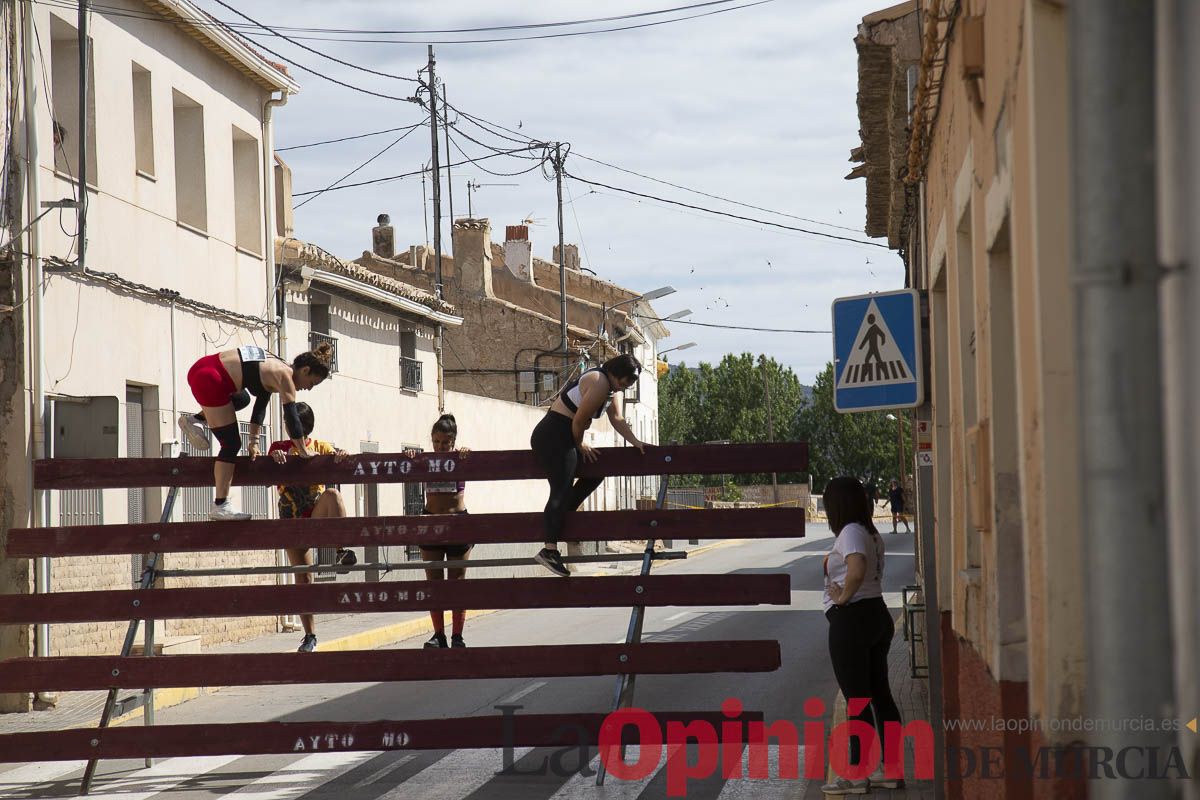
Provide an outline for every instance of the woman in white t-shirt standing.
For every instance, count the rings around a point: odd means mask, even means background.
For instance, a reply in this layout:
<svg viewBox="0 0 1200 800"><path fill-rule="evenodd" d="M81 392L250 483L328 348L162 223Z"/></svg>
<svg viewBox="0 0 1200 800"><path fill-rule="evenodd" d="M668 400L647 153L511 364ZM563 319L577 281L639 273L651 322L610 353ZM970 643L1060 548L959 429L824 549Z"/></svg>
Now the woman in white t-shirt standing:
<svg viewBox="0 0 1200 800"><path fill-rule="evenodd" d="M824 563L825 581L824 609L829 623L829 649L836 680L849 705L853 699L864 698L870 702L850 718L860 720L875 728L878 734L880 767L867 779L857 781L839 777L822 788L827 795L860 794L870 787L897 788L903 780L885 777L882 760L888 752L884 736L886 722L900 724L901 718L888 683L888 652L895 632L892 616L883 599L884 543L872 520L872 504L862 483L854 477L837 477L825 487L824 502L829 524L837 537ZM864 744L855 736L850 739L850 764L860 764Z"/></svg>

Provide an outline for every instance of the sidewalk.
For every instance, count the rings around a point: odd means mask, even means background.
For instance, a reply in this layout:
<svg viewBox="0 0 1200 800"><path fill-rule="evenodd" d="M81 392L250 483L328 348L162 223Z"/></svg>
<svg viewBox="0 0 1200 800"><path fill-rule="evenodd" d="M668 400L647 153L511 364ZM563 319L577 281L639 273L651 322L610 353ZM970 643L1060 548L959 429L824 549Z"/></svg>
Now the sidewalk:
<svg viewBox="0 0 1200 800"><path fill-rule="evenodd" d="M909 643L905 641L902 626L904 616L901 612L896 618L896 632L889 653L890 685L903 723L929 719L928 679L912 678L909 669ZM906 785L898 789L872 789L866 796L883 800L934 800L935 795L934 780L916 780L906 779ZM846 720L845 703L839 691L835 699L834 727ZM826 796L820 790L820 782L812 781L803 796L805 800L820 800ZM913 750L910 742L905 749L905 776L914 775ZM828 772L827 781L832 779L832 772Z"/></svg>
<svg viewBox="0 0 1200 800"><path fill-rule="evenodd" d="M316 624L320 651L371 650L412 638L432 635L432 623L428 611L317 616ZM107 697L107 691L60 692L57 705L51 708L24 713L0 714L0 734L46 731L98 726ZM303 631L275 633L237 643L203 648L203 654L266 653L293 652L299 644ZM155 690L155 708L162 710L219 690L224 687L188 687ZM641 561L622 561L609 564L584 564L574 567L576 576L594 576L630 574L640 571ZM741 540L707 540L695 545L676 539L671 550L688 552L690 556ZM143 710L137 709L112 721L113 725L142 722ZM489 614L492 610L468 611L468 620ZM140 693L140 690L124 689L118 693L118 699ZM676 562L664 561L656 564L652 572ZM643 545L636 550L625 549L619 552L640 552Z"/></svg>

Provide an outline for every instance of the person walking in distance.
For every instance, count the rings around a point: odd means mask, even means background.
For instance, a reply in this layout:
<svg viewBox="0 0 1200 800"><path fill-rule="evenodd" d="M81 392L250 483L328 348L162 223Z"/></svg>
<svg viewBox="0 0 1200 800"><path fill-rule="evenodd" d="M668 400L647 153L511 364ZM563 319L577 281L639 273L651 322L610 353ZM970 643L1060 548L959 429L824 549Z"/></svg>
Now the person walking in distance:
<svg viewBox="0 0 1200 800"><path fill-rule="evenodd" d="M316 349L298 355L291 364L257 346L247 345L203 357L193 364L186 376L193 395L202 408L198 414L181 414L178 423L181 431L198 450L208 450L209 442L203 426L208 427L220 445L214 466L215 501L209 515L212 520L249 520L251 515L237 511L227 500L235 470L236 457L241 449L241 438L236 416L237 411L249 405L251 394L255 398L248 438L247 452L252 460L259 455L258 436L264 423L270 396L278 392L283 404L283 416L288 435L296 445L296 456L307 458L313 455L304 444L304 435L296 404L296 391L312 389L328 377L333 354L332 345L323 342Z"/></svg>
<svg viewBox="0 0 1200 800"><path fill-rule="evenodd" d="M598 452L582 440L593 419L607 413L613 428L628 442L644 454L645 447L622 416L621 404L613 401L613 395L631 387L638 379L642 366L631 354L622 354L606 361L599 367L588 370L564 386L546 414L531 433L531 444L535 457L547 476L550 487L550 494L544 510L544 548L536 554L535 560L560 577L569 577L570 573L562 560L558 544L568 513L577 509L602 482L602 478L575 478L581 458L586 463L596 462Z"/></svg>
<svg viewBox="0 0 1200 800"><path fill-rule="evenodd" d="M839 776L821 788L828 795L862 794L871 788L899 788L903 763L891 763L899 747L885 738L885 734L897 735L901 718L888 682L888 654L895 630L892 616L883 598L884 542L873 524L869 498L861 482L853 477L837 477L825 487L824 500L829 525L835 536L833 547L824 559L825 589L823 605L829 625L828 644L835 677L847 704L849 718L862 721L874 728L883 762L868 779L854 780ZM860 765L864 753L876 750L857 736L849 737L849 765Z"/></svg>
<svg viewBox="0 0 1200 800"><path fill-rule="evenodd" d="M449 514L464 515L468 513L465 503L465 482L452 480L440 482L427 482L424 513L428 515ZM443 608L430 611L434 634L423 646L427 648L466 647L463 637L466 615L466 609L452 610L452 632L448 643L445 633ZM469 451L465 448L456 448L458 428L453 414L442 414L432 427L431 436L434 452L441 453L457 452L458 458L465 458ZM422 559L430 562L468 559L473 545L468 544L420 546ZM461 568L445 569L448 580L460 580L465 578L466 570ZM426 577L431 580L440 580L444 577L442 569L425 569ZM404 455L410 459L417 455L417 450L407 450Z"/></svg>
<svg viewBox="0 0 1200 800"><path fill-rule="evenodd" d="M347 516L344 500L339 490L319 485L278 485L278 509L280 519L343 518ZM338 464L350 454L330 443L309 437L315 427L315 416L308 404L299 401L296 406L301 423L305 447L315 455L332 455ZM314 652L318 644L313 614L301 614L300 618L305 634L297 652ZM273 442L267 452L276 463L285 464L289 455L297 455L299 447L292 439ZM312 566L310 548L286 548L289 561L293 566ZM352 550L339 549L336 562L344 566L355 564L357 559ZM311 573L303 572L295 575L297 585L312 583Z"/></svg>
<svg viewBox="0 0 1200 800"><path fill-rule="evenodd" d="M912 531L909 526L905 509L905 493L903 488L896 479L890 481L888 493L888 500L892 515L892 534L897 534L897 521L903 522L906 534Z"/></svg>

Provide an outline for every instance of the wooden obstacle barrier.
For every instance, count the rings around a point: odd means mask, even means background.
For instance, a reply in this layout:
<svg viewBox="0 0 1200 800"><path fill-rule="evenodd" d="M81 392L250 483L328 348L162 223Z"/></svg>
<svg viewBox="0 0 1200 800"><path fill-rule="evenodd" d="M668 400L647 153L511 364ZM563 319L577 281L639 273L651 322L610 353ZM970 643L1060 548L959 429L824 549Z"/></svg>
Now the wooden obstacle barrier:
<svg viewBox="0 0 1200 800"><path fill-rule="evenodd" d="M645 456L632 448L602 448L597 462L583 465L580 473L593 476L662 475L657 509L650 511L577 512L569 515L563 541L646 539L640 575L603 577L477 579L458 581L391 581L156 589L159 553L278 549L284 547L471 544L541 541L540 513L186 523L167 523L179 487L211 485L212 459L45 460L34 463L34 485L40 489L171 487L160 523L11 530L5 555L12 557L148 554L140 589L3 596L0 606L0 624L130 621L121 655L10 659L0 663L0 686L19 691L107 689L109 694L99 729L0 735L0 761L88 760L82 790L87 793L99 758L278 753L318 750L442 749L562 744L563 730L575 730L596 743L606 715L592 713L359 722L250 723L108 728L113 713L142 705L152 723L152 689L184 686L406 681L616 675L614 710L632 706L636 675L773 671L781 664L777 641L641 643L645 608L661 606L787 604L790 598L788 575L650 575L657 540L676 538L772 538L804 536L803 509L663 510L668 475L800 472L807 470L807 448L802 444L647 447ZM514 609L632 607L624 644L535 645L418 652L400 650L317 653L153 656L154 620L180 618L496 608ZM278 464L266 459L239 462L235 481L238 485L504 480L544 477L527 450L452 454L364 454L337 462L329 456ZM708 720L720 731L726 718L709 710L655 715L657 722ZM141 623L147 625L145 656L128 656ZM137 688L144 694L117 702L118 691ZM255 572L289 572L289 568L254 568Z"/></svg>

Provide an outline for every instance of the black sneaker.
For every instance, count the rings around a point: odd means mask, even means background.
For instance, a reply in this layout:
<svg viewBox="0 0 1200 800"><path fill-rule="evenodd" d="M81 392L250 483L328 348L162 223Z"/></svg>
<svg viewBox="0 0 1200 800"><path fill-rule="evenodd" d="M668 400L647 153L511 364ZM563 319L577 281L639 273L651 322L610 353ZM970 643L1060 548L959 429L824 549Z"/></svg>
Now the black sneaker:
<svg viewBox="0 0 1200 800"><path fill-rule="evenodd" d="M535 561L545 567L556 575L562 577L569 577L570 573L562 560L561 554L556 550L552 550L548 548L544 548L533 557Z"/></svg>
<svg viewBox="0 0 1200 800"><path fill-rule="evenodd" d="M453 635L451 638L451 647L456 648L465 648L466 646L464 639L461 635Z"/></svg>
<svg viewBox="0 0 1200 800"><path fill-rule="evenodd" d="M303 638L301 643L297 651L303 653L314 652L317 648L317 638L315 634L306 634Z"/></svg>
<svg viewBox="0 0 1200 800"><path fill-rule="evenodd" d="M424 648L429 649L447 648L448 646L447 640L444 633L435 633L428 641L424 643Z"/></svg>

